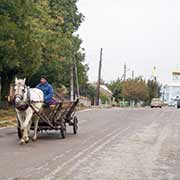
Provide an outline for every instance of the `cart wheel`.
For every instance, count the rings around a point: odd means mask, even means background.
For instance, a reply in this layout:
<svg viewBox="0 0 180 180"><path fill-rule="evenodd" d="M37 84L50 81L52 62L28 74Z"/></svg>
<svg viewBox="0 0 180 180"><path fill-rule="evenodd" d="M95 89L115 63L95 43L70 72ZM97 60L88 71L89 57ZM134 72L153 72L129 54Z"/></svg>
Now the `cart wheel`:
<svg viewBox="0 0 180 180"><path fill-rule="evenodd" d="M65 139L66 137L66 125L64 125L66 124L62 125L60 130L61 132L62 138Z"/></svg>
<svg viewBox="0 0 180 180"><path fill-rule="evenodd" d="M18 128L17 126L18 138L21 139L23 135L21 130L19 126Z"/></svg>
<svg viewBox="0 0 180 180"><path fill-rule="evenodd" d="M78 126L78 124L77 126L78 122L77 117L74 117L73 122L73 133L76 134L77 134Z"/></svg>

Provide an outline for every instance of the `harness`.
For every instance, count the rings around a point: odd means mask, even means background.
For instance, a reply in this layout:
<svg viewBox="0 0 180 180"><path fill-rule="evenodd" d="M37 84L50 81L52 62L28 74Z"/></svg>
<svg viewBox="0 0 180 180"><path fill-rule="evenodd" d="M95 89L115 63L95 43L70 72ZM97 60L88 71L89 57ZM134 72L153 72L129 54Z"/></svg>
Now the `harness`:
<svg viewBox="0 0 180 180"><path fill-rule="evenodd" d="M26 111L28 108L29 106L30 105L25 103L19 106L16 106L14 107L20 111Z"/></svg>
<svg viewBox="0 0 180 180"><path fill-rule="evenodd" d="M26 99L27 100L23 101L24 97L24 93L23 95L17 94L14 96L13 100L15 108L19 110L20 111L26 111L29 107L34 110L34 106L33 108L34 105L36 108L35 104L38 103L44 103L44 101L35 101L31 100L31 98L30 87L25 85L24 88L24 90L28 90L26 92ZM18 106L15 101L17 97L18 98L22 101L21 102ZM33 107L32 105L33 104Z"/></svg>
<svg viewBox="0 0 180 180"><path fill-rule="evenodd" d="M27 96L26 101L23 101L24 97L24 93L23 95L16 94L14 97L14 100L13 98L15 108L19 110L19 111L23 111L27 110L30 105L31 100L30 95L30 88L28 86L24 86L24 89L27 90ZM18 97L21 101L21 102L18 106L15 101Z"/></svg>

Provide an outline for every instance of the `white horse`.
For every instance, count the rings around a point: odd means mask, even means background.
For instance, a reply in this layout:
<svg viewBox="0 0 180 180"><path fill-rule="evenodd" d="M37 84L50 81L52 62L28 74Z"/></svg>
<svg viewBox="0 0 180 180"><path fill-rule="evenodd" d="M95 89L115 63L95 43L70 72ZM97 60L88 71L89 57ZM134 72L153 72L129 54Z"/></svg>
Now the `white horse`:
<svg viewBox="0 0 180 180"><path fill-rule="evenodd" d="M42 91L36 88L31 89L25 85L26 79L17 79L16 77L15 81L15 85L14 90L15 91L14 102L16 113L17 111L18 134L20 138L20 143L23 144L28 143L29 141L29 134L32 122L32 117L35 109L38 112L40 112L42 108L44 100L44 96ZM39 118L37 119L33 119L34 121L34 134L32 138L34 141L37 139L37 135L38 125ZM29 104L31 101L32 103L33 108L30 107Z"/></svg>

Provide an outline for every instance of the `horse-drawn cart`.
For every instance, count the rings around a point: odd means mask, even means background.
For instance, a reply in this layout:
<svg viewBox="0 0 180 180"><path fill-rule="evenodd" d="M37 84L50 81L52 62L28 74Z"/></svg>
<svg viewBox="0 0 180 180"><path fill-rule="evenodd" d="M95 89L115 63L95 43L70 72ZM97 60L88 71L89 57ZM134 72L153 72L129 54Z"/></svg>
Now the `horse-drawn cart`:
<svg viewBox="0 0 180 180"><path fill-rule="evenodd" d="M64 99L58 102L54 101L55 102L51 103L56 105L44 105L44 95L43 91L37 88L31 88L25 85L26 79L20 79L16 78L15 81L14 92L14 96L13 100L15 108L17 115L17 128L18 136L20 139L20 144L25 144L29 142L30 138L30 130L34 130L34 133L32 137L33 141L37 140L37 132L49 131L50 130L60 131L62 138L66 138L67 125L71 126L74 134L77 134L78 126L78 122L77 118L75 114L75 109L79 102L79 98L74 101L65 101ZM77 84L77 97L79 97L79 86ZM60 96L59 99L63 99ZM77 74L76 77L77 80Z"/></svg>
<svg viewBox="0 0 180 180"><path fill-rule="evenodd" d="M73 132L75 134L77 134L78 126L78 120L76 115L75 114L75 109L78 104L79 100L78 98L76 101L60 101L56 103L56 105L49 107L44 107L41 113L35 111L35 109L34 108L35 116L39 117L38 129L38 132L41 132L49 130L53 130L60 131L62 138L66 138L67 125L72 126ZM32 130L34 130L34 124L32 124L31 129ZM35 107L31 106L32 109Z"/></svg>
<svg viewBox="0 0 180 180"><path fill-rule="evenodd" d="M43 107L42 111L41 112L37 112L34 106L32 101L29 105L34 111L34 115L33 118L39 118L38 128L37 131L40 132L51 130L60 131L61 134L63 139L66 138L67 126L67 125L72 126L73 133L76 134L77 134L78 126L78 120L76 115L75 114L75 109L78 104L79 100L78 98L76 101L60 101L56 103L57 104L49 107ZM21 140L22 137L22 132L18 125L18 135ZM33 122L30 129L32 130L35 130L35 126Z"/></svg>

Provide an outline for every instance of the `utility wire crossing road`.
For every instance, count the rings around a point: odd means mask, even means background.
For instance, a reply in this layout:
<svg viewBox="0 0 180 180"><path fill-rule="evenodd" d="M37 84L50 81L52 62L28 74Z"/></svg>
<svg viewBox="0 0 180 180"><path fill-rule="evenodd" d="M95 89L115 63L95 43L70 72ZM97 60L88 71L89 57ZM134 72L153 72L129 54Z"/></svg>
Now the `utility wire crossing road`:
<svg viewBox="0 0 180 180"><path fill-rule="evenodd" d="M49 133L39 134L39 138L37 142L31 142L24 146L18 145L18 141L16 133L16 129L12 128L0 129L0 180L89 180L180 180L180 111L174 108L152 109L147 108L133 109L116 109L96 109L79 113L78 114L80 125L79 133L75 136L69 132L66 140L60 139L60 133Z"/></svg>

